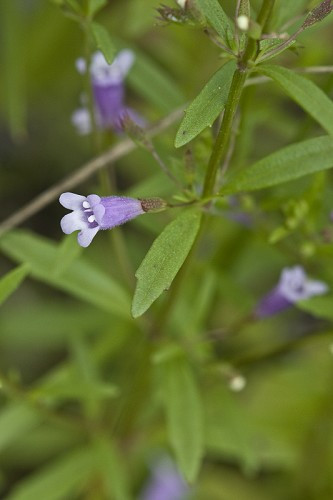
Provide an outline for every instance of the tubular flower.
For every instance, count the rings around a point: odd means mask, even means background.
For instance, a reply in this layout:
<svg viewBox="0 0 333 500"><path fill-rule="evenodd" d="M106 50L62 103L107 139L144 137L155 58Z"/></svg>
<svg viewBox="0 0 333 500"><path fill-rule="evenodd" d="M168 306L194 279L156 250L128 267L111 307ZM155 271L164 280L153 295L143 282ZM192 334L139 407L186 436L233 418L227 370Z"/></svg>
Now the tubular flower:
<svg viewBox="0 0 333 500"><path fill-rule="evenodd" d="M167 204L161 198L139 199L115 196L105 197L100 197L96 194L92 194L87 197L68 192L62 194L59 199L60 204L66 208L73 211L65 216L61 219L61 229L67 235L79 229L78 242L82 247L87 247L99 230L109 229L122 224L134 218L147 212L155 212L163 210Z"/></svg>
<svg viewBox="0 0 333 500"><path fill-rule="evenodd" d="M140 498L140 500L184 500L189 498L190 489L183 479L175 466L171 460L165 458L165 459L159 461L153 468L153 473Z"/></svg>
<svg viewBox="0 0 333 500"><path fill-rule="evenodd" d="M97 126L102 129L112 129L119 133L122 129L122 120L127 116L139 125L144 125L143 119L131 109L125 105L125 91L124 80L134 62L134 54L131 50L123 49L116 57L112 64L108 64L102 53L98 51L93 54L89 70L91 78L93 91L95 111L95 118ZM72 121L80 134L84 135L91 132L91 122L89 112L85 106L73 112ZM85 60L80 58L76 62L76 67L80 73L86 73L87 69Z"/></svg>
<svg viewBox="0 0 333 500"><path fill-rule="evenodd" d="M328 287L324 282L312 280L308 278L302 266L293 266L295 267L283 269L277 286L262 299L257 306L255 312L255 316L261 318L270 316L280 312L298 302L299 301L311 298L312 296L321 295L328 291Z"/></svg>

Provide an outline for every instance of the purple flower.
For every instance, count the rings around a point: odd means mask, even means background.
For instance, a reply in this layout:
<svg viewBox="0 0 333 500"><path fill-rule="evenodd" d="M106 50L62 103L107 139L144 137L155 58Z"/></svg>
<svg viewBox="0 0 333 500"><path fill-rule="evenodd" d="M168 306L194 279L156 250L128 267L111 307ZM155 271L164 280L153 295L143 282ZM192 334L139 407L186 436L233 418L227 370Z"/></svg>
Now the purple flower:
<svg viewBox="0 0 333 500"><path fill-rule="evenodd" d="M172 461L168 459L164 459L159 461L157 465L153 468L153 472L149 482L145 488L140 498L142 500L184 500L188 497L190 490L188 486L182 478Z"/></svg>
<svg viewBox="0 0 333 500"><path fill-rule="evenodd" d="M301 266L293 266L295 267L283 269L277 286L262 299L257 306L255 311L255 315L260 318L267 317L282 311L299 301L311 298L312 296L324 294L328 291L328 286L322 282L309 279Z"/></svg>
<svg viewBox="0 0 333 500"><path fill-rule="evenodd" d="M93 54L89 70L91 78L93 91L95 110L95 118L97 126L102 129L112 129L119 133L122 129L122 120L127 116L140 126L144 126L144 120L132 110L125 105L125 93L124 80L134 62L134 54L131 50L123 49L116 57L112 64L108 64L101 52L97 52ZM84 135L91 132L91 123L89 111L85 106L73 112L72 121L80 134ZM85 73L87 69L85 60L80 58L76 62L76 67L80 73Z"/></svg>
<svg viewBox="0 0 333 500"><path fill-rule="evenodd" d="M166 205L164 201L160 198L140 199L142 200L126 197L113 196L107 197L100 197L96 194L92 194L86 197L69 192L61 194L59 200L62 206L73 211L65 216L61 219L61 225L62 231L67 235L79 229L78 242L82 247L87 247L99 230L109 229L122 224L138 216L147 212L156 212L164 209Z"/></svg>

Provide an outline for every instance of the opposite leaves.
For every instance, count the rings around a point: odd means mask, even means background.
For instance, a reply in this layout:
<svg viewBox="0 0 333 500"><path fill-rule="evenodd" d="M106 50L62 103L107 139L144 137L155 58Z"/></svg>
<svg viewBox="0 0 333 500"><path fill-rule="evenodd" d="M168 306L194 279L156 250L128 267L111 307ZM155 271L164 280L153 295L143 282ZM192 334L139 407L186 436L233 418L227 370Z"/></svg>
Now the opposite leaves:
<svg viewBox="0 0 333 500"><path fill-rule="evenodd" d="M141 264L136 273L138 280L132 304L132 314L134 318L141 316L162 293L169 288L178 271L184 262L194 242L200 226L201 217L201 213L194 209L185 212L167 226L154 242Z"/></svg>

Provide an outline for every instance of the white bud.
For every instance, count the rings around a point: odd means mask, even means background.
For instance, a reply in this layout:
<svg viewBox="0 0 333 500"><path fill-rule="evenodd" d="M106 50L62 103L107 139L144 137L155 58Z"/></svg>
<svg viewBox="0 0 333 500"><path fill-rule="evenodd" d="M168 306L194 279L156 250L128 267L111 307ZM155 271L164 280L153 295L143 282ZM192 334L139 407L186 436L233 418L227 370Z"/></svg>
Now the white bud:
<svg viewBox="0 0 333 500"><path fill-rule="evenodd" d="M245 15L240 15L236 20L237 25L240 30L244 31L248 31L250 23L250 19Z"/></svg>
<svg viewBox="0 0 333 500"><path fill-rule="evenodd" d="M245 388L246 384L246 378L241 375L238 375L234 376L230 379L229 384L230 389L235 392L239 392L243 390Z"/></svg>
<svg viewBox="0 0 333 500"><path fill-rule="evenodd" d="M183 9L185 9L185 8L187 1L188 0L176 0L178 5Z"/></svg>

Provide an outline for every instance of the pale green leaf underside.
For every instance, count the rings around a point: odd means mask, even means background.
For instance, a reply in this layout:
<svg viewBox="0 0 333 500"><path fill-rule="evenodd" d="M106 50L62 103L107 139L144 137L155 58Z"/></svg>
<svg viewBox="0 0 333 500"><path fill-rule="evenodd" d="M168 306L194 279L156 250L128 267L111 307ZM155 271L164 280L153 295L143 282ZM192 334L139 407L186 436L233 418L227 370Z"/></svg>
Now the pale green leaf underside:
<svg viewBox="0 0 333 500"><path fill-rule="evenodd" d="M106 28L98 23L94 22L91 24L92 28L92 32L98 49L100 49L108 63L111 64L114 58L116 51L116 49Z"/></svg>
<svg viewBox="0 0 333 500"><path fill-rule="evenodd" d="M24 279L29 273L29 265L24 264L11 271L4 276L0 280L0 305L16 290Z"/></svg>
<svg viewBox="0 0 333 500"><path fill-rule="evenodd" d="M315 138L306 140L286 147L266 157L244 170L230 177L221 191L222 194L229 194L244 191L258 190L293 180L303 176L331 168L333 165L333 138L329 136L322 136Z"/></svg>
<svg viewBox="0 0 333 500"><path fill-rule="evenodd" d="M229 61L215 73L187 109L176 136L175 146L180 147L186 144L194 138L203 130L207 127L212 125L215 120L224 109L228 96L232 79L236 66L235 61Z"/></svg>
<svg viewBox="0 0 333 500"><path fill-rule="evenodd" d="M282 89L290 97L310 115L315 120L330 134L333 135L333 102L321 89L310 80L288 69L272 65L258 66L257 70L275 81Z"/></svg>
<svg viewBox="0 0 333 500"><path fill-rule="evenodd" d="M132 311L133 317L137 317L143 314L151 305L164 291L168 289L187 256L194 242L200 226L201 217L201 213L194 209L184 212L168 225L160 235L156 239L136 272L136 276L138 280L132 304Z"/></svg>
<svg viewBox="0 0 333 500"><path fill-rule="evenodd" d="M202 406L196 382L190 367L186 359L181 356L167 362L163 368L164 375L163 380L163 394L166 411L168 434L172 446L180 469L188 481L192 481L196 478L200 465L203 454L204 439L203 438L203 427Z"/></svg>
<svg viewBox="0 0 333 500"><path fill-rule="evenodd" d="M58 252L62 252L61 247L46 239L25 231L11 231L0 238L0 249L8 256L19 263L27 263L30 267L31 276L41 281L64 291L80 299L88 302L106 311L125 317L129 317L130 302L127 294L120 285L104 272L82 258L76 259L63 273L59 273L58 262Z"/></svg>

